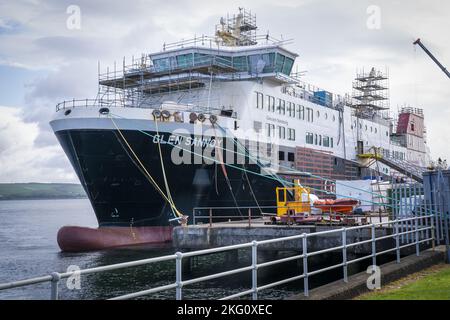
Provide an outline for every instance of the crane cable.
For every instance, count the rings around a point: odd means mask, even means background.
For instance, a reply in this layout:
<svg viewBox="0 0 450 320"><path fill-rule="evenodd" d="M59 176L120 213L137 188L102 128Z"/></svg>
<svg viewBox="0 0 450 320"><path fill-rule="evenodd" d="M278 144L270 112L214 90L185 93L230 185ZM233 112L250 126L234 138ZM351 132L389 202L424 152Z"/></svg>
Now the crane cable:
<svg viewBox="0 0 450 320"><path fill-rule="evenodd" d="M170 205L172 210L178 217L182 217L183 216L178 210L172 200L167 197L158 185L154 179L145 167L127 140L124 136L120 129L117 125L113 118L109 116L114 126L118 132L120 136L127 146L132 153L137 162L144 173L144 175L154 187L166 201Z"/></svg>

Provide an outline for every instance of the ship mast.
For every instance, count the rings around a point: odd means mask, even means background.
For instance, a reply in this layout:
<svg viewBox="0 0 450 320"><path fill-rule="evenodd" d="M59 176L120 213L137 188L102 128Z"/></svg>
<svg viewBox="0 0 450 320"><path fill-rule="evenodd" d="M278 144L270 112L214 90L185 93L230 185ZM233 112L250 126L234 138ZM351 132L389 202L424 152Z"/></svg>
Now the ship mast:
<svg viewBox="0 0 450 320"><path fill-rule="evenodd" d="M256 21L256 15L252 15L250 11L247 11L243 8L239 8L239 13L232 16L222 17L219 24L216 25L215 40L218 45L233 47L240 46L248 46L257 44L256 37L256 32L257 28Z"/></svg>

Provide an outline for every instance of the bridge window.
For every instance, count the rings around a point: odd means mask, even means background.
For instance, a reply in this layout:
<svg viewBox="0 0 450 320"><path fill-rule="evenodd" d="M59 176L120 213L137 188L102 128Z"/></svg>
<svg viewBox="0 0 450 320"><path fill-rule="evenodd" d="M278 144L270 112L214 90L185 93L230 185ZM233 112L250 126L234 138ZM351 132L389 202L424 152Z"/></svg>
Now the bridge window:
<svg viewBox="0 0 450 320"><path fill-rule="evenodd" d="M294 61L293 59L286 57L284 63L282 71L282 73L286 75L290 75L291 71Z"/></svg>
<svg viewBox="0 0 450 320"><path fill-rule="evenodd" d="M274 68L275 60L275 53L265 53L267 54L262 54L262 60L265 62L263 72L266 73L273 72Z"/></svg>
<svg viewBox="0 0 450 320"><path fill-rule="evenodd" d="M285 159L285 152L283 151L279 151L279 159L280 161L284 161Z"/></svg>
<svg viewBox="0 0 450 320"><path fill-rule="evenodd" d="M170 66L169 58L160 58L162 59L157 59L153 60L153 64L155 69L157 72L169 70Z"/></svg>
<svg viewBox="0 0 450 320"><path fill-rule="evenodd" d="M282 55L278 53L277 52L275 66L275 71L277 72L281 72L283 71L283 67L285 58L286 57Z"/></svg>
<svg viewBox="0 0 450 320"><path fill-rule="evenodd" d="M207 64L210 64L212 60L212 56L211 55L198 53L194 53L194 65L199 66Z"/></svg>
<svg viewBox="0 0 450 320"><path fill-rule="evenodd" d="M182 68L189 67L193 65L193 55L191 54L183 54L185 55L180 55L176 57L178 66Z"/></svg>
<svg viewBox="0 0 450 320"><path fill-rule="evenodd" d="M233 67L240 71L248 71L247 62L247 57L245 56L236 56L238 57L233 57Z"/></svg>

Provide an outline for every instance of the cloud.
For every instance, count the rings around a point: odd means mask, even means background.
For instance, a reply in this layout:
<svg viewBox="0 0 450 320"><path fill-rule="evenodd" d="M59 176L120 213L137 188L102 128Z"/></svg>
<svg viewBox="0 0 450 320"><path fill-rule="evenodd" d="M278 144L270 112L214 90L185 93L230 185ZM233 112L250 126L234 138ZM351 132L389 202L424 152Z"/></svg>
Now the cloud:
<svg viewBox="0 0 450 320"><path fill-rule="evenodd" d="M0 106L0 148L0 182L28 182L32 181L45 182L76 182L77 178L73 171L60 146L55 144L43 147L36 146L35 141L39 134L39 127L37 123L27 123L23 121L23 115L19 109L11 107Z"/></svg>
<svg viewBox="0 0 450 320"><path fill-rule="evenodd" d="M46 160L55 167L50 175L43 175L42 180L54 175L56 180L65 180L71 170L62 156L62 152L48 124L57 103L63 100L93 98L97 91L97 61L101 61L101 66L113 66L115 59L120 67L123 58L161 50L163 44L203 34L211 36L220 16L228 12L233 13L243 6L257 14L259 33L269 32L275 38L295 39L287 48L300 54L297 63L298 69L308 71L304 80L333 92L344 94L350 91L356 68L389 67L392 111L405 104L424 108L429 142L434 158L440 156L450 159L450 152L445 139L450 133L444 119L449 119L448 104L449 99L448 80L426 55L418 49L413 50L412 41L419 36L444 64L450 65L450 44L447 40L450 23L446 13L450 10L450 1L415 1L363 0L359 1L343 0L243 0L216 1L134 0L127 1L93 0L17 0L13 1L0 1L0 64L24 68L35 73L22 89L25 103L13 114L10 108L5 109L12 124L28 130L34 139L24 149L35 155L38 150L51 150L56 158L41 157L43 169L50 167ZM71 30L66 27L67 6L77 4L81 11L81 30ZM366 23L368 18L367 6L377 4L381 11L381 30L368 30Z"/></svg>

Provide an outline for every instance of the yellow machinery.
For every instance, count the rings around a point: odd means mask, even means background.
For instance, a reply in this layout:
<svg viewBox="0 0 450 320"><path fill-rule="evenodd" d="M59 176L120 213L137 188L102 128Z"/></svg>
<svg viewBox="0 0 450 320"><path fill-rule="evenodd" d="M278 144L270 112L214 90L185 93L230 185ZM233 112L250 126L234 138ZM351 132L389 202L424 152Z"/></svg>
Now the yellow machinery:
<svg viewBox="0 0 450 320"><path fill-rule="evenodd" d="M367 159L371 159L380 160L382 159L382 155L381 148L373 147L372 147L368 150L369 152L365 153L361 153L356 155L360 158ZM373 152L371 152L369 151L373 150Z"/></svg>
<svg viewBox="0 0 450 320"><path fill-rule="evenodd" d="M293 215L307 213L311 213L310 196L310 189L302 186L299 182L299 180L295 180L295 187L276 187L277 207L277 216ZM293 196L288 192L291 191Z"/></svg>

